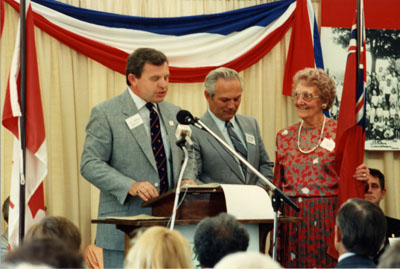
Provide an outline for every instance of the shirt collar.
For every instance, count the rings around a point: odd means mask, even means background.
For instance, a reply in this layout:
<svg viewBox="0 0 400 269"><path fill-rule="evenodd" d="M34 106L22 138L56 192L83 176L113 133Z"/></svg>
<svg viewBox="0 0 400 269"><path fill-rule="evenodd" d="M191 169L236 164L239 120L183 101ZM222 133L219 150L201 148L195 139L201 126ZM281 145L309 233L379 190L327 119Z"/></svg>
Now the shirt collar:
<svg viewBox="0 0 400 269"><path fill-rule="evenodd" d="M213 119L217 126L221 131L225 128L226 122L220 119L208 108L208 112L210 115L212 119ZM236 124L235 116L229 120L235 128Z"/></svg>
<svg viewBox="0 0 400 269"><path fill-rule="evenodd" d="M128 89L128 90L138 110L141 110L144 106L145 108L145 106L147 102L138 96L129 88ZM153 106L156 107L156 106L157 105Z"/></svg>
<svg viewBox="0 0 400 269"><path fill-rule="evenodd" d="M356 255L355 253L351 252L347 252L339 256L338 261L339 262L344 259L348 257Z"/></svg>

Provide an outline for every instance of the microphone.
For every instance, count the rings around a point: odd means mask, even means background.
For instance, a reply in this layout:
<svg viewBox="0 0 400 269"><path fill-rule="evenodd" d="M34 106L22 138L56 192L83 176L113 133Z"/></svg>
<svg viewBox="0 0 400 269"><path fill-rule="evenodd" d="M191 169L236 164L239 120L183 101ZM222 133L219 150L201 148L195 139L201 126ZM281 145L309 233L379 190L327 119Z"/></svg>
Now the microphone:
<svg viewBox="0 0 400 269"><path fill-rule="evenodd" d="M177 145L178 143L180 144L181 142L186 141L190 146L194 144L193 143L190 137L192 132L192 131L189 125L178 124L175 135L178 140Z"/></svg>
<svg viewBox="0 0 400 269"><path fill-rule="evenodd" d="M191 124L192 124L196 123L196 120L190 112L186 110L180 110L177 114L177 121L181 124L186 124L184 125Z"/></svg>

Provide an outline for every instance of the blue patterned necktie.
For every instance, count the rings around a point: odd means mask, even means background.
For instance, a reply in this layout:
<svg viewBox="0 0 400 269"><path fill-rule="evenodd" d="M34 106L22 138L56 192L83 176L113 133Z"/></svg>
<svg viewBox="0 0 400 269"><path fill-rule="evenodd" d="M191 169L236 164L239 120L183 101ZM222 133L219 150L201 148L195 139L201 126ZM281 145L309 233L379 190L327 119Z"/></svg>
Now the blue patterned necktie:
<svg viewBox="0 0 400 269"><path fill-rule="evenodd" d="M167 161L164 147L162 137L160 124L159 117L157 113L154 109L152 103L147 103L146 106L150 112L150 131L152 142L152 148L155 159L156 164L160 180L160 194L168 191L167 163L165 162Z"/></svg>
<svg viewBox="0 0 400 269"><path fill-rule="evenodd" d="M243 158L247 160L247 151L245 147L240 140L236 132L234 131L232 123L229 121L226 122L226 127L230 138L232 142L237 153L239 153ZM246 175L246 172L247 168L245 164L240 161L240 164L244 175Z"/></svg>

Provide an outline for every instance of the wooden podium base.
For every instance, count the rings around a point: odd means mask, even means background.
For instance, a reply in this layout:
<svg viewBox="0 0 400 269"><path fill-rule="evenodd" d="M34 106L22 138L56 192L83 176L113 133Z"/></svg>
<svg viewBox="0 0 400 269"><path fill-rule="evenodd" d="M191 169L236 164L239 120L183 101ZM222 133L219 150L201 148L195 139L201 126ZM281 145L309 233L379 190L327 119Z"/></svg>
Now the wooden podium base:
<svg viewBox="0 0 400 269"><path fill-rule="evenodd" d="M180 195L180 201L184 196L184 199L177 211L176 217L175 226L192 226L194 231L195 225L200 222L203 218L210 216L215 216L222 212L226 212L226 206L224 194L221 187L214 187L212 188L190 188L186 189L182 188ZM96 223L116 225L117 228L125 232L125 246L126 254L129 247L130 240L135 234L135 230L141 227L160 226L167 226L169 219L134 220L117 218L119 219L100 219L92 220L92 223ZM169 218L172 214L175 195L175 189L165 193L156 198L142 204L143 207L152 207L152 215L156 217L165 217ZM273 228L273 219L250 219L246 220L238 220L240 223L258 225L258 248L261 253L266 253L265 248L266 238L268 234ZM278 220L282 223L299 222L300 218L282 217Z"/></svg>

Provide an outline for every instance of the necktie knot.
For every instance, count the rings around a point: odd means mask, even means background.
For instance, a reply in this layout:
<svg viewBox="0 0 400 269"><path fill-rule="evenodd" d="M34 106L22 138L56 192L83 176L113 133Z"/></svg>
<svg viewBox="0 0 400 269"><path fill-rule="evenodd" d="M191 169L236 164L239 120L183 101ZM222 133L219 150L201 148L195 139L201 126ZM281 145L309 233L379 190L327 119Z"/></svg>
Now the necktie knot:
<svg viewBox="0 0 400 269"><path fill-rule="evenodd" d="M146 103L146 106L150 111L153 110L154 106L154 104L150 102Z"/></svg>

